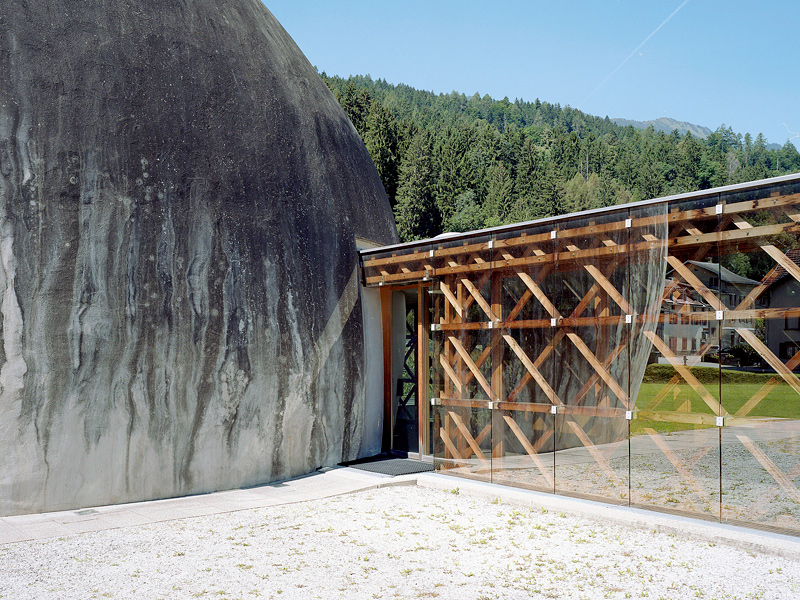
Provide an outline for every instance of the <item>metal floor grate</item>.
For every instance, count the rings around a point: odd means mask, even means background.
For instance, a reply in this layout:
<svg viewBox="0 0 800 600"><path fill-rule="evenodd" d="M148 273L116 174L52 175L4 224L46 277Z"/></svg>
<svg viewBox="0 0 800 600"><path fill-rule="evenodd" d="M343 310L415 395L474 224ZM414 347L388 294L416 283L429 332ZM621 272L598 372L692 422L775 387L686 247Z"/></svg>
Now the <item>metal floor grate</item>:
<svg viewBox="0 0 800 600"><path fill-rule="evenodd" d="M343 463L344 466L370 472L394 476L433 471L434 469L433 464L413 459L380 456L353 463Z"/></svg>

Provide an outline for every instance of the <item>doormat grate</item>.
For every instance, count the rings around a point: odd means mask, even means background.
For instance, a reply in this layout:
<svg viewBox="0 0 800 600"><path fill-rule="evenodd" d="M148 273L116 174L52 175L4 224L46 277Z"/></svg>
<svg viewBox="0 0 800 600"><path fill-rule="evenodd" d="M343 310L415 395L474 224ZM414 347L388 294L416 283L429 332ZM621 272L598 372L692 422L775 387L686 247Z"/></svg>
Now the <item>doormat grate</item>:
<svg viewBox="0 0 800 600"><path fill-rule="evenodd" d="M433 471L434 469L433 464L413 459L379 456L364 460L348 463L342 463L343 466L370 472L394 476Z"/></svg>

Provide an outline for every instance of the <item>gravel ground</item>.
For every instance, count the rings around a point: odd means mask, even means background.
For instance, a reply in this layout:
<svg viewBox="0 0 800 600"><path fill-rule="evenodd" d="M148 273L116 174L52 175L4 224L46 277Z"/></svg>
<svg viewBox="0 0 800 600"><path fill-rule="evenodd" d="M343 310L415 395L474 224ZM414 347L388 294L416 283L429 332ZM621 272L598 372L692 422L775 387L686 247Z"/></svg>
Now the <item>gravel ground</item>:
<svg viewBox="0 0 800 600"><path fill-rule="evenodd" d="M0 546L0 598L27 599L68 598L428 598L454 599L535 598L602 599L629 598L787 599L800 597L800 561L770 556L635 529L469 497L457 493L409 486L387 488L321 500L99 532L41 541Z"/></svg>

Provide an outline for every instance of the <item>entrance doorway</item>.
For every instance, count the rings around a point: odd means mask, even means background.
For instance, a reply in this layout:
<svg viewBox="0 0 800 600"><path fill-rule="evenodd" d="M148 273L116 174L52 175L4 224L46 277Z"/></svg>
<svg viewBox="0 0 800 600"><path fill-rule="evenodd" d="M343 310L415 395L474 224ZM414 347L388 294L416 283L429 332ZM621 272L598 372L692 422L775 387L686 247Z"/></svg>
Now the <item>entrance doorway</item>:
<svg viewBox="0 0 800 600"><path fill-rule="evenodd" d="M391 321L383 324L391 332L388 339L384 339L385 360L391 365L391 376L387 382L386 411L384 449L399 454L420 457L431 453L424 451L429 437L426 424L429 420L429 398L430 376L428 347L429 343L428 289L421 286L410 286L403 289L388 291L382 297L387 304L384 315Z"/></svg>
<svg viewBox="0 0 800 600"><path fill-rule="evenodd" d="M406 298L405 309L405 343L402 364L399 369L401 373L396 381L395 398L396 406L392 439L392 449L404 453L415 453L419 451L418 433L419 429L418 407L419 403L418 374L418 346L417 321L418 309L416 299L416 291L405 293Z"/></svg>

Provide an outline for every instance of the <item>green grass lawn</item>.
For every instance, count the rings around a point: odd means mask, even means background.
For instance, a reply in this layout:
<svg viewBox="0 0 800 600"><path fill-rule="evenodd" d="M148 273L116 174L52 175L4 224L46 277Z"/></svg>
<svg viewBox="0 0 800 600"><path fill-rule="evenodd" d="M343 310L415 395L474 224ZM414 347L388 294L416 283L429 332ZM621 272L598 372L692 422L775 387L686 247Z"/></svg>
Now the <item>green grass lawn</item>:
<svg viewBox="0 0 800 600"><path fill-rule="evenodd" d="M723 369L721 386L718 368L694 367L690 371L714 399L719 401L727 414L734 415L755 395L773 379L776 384L762 400L746 411L746 417L800 419L800 395L779 376L766 373L752 373ZM655 418L645 414L631 423L631 431L633 435L644 433L644 428L651 428L659 432L681 431L714 426L713 421L705 425L681 422L693 415L715 416L714 412L693 388L683 380L673 386L657 404L653 405L653 401L677 372L669 365L648 365L636 402L637 411L649 411L661 413Z"/></svg>

